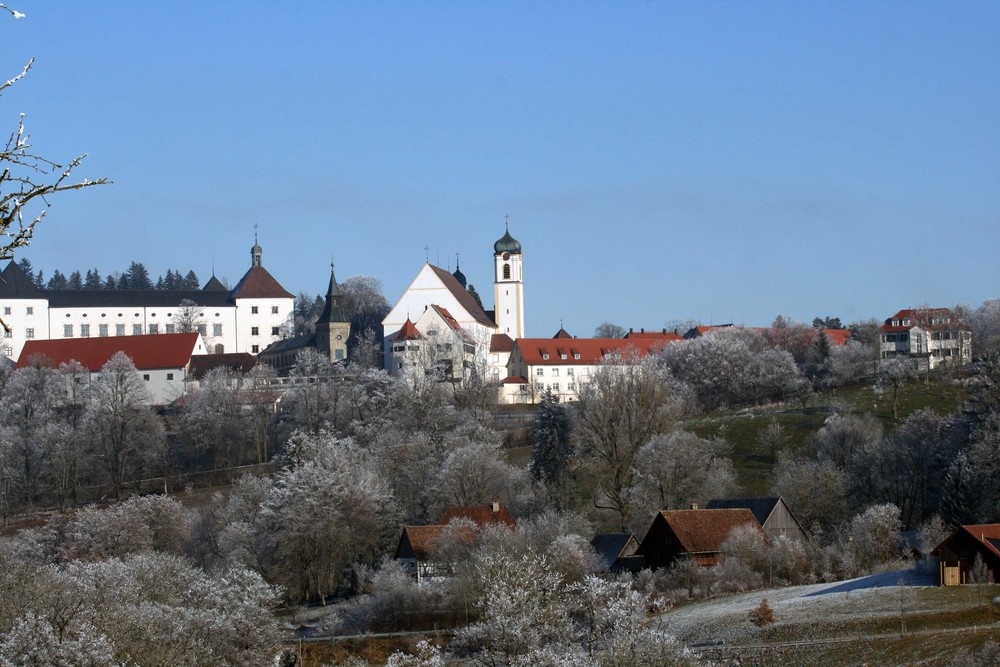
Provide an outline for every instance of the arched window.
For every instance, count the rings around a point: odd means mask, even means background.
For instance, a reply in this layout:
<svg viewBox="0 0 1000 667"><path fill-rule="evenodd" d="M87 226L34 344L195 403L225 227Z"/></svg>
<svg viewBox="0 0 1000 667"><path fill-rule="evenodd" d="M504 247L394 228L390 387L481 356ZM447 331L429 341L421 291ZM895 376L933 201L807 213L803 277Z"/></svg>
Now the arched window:
<svg viewBox="0 0 1000 667"><path fill-rule="evenodd" d="M223 354L224 352L224 345L222 344L216 344L215 347L214 353L217 354Z"/></svg>
<svg viewBox="0 0 1000 667"><path fill-rule="evenodd" d="M510 279L511 275L510 264L506 263L505 263L503 267L503 278L506 279Z"/></svg>

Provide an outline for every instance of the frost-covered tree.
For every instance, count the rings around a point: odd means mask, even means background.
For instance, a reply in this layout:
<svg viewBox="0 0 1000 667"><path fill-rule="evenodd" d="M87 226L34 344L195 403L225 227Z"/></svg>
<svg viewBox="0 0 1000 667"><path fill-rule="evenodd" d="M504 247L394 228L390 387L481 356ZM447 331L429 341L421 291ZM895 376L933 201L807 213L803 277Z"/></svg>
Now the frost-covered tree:
<svg viewBox="0 0 1000 667"><path fill-rule="evenodd" d="M906 382L916 378L916 372L912 360L902 357L891 357L879 362L876 373L876 390L880 392L888 392L891 397L893 419L898 421L898 405L899 391Z"/></svg>
<svg viewBox="0 0 1000 667"><path fill-rule="evenodd" d="M596 507L615 511L622 531L631 525L635 509L630 495L633 485L635 458L640 448L657 435L669 432L683 412L684 398L670 374L652 358L637 359L626 356L622 361L606 364L599 369L590 381L581 387L579 400L576 404L576 428L583 457L589 459L597 479L598 492L594 502Z"/></svg>
<svg viewBox="0 0 1000 667"><path fill-rule="evenodd" d="M88 407L90 439L107 473L116 497L122 498L127 475L141 457L161 451L164 434L162 423L147 406L148 395L143 382L130 358L119 351L105 363L92 387L92 399Z"/></svg>
<svg viewBox="0 0 1000 667"><path fill-rule="evenodd" d="M623 338L627 331L621 326L607 321L602 323L595 328L594 335L595 338Z"/></svg>
<svg viewBox="0 0 1000 667"><path fill-rule="evenodd" d="M773 495L782 497L792 511L804 526L810 527L816 524L825 530L842 522L849 508L848 497L850 490L850 481L846 473L831 461L815 461L792 456L780 456L774 469L771 490Z"/></svg>
<svg viewBox="0 0 1000 667"><path fill-rule="evenodd" d="M176 333L193 333L199 331L199 324L203 316L202 308L194 301L190 299L182 299L172 318Z"/></svg>
<svg viewBox="0 0 1000 667"><path fill-rule="evenodd" d="M185 436L197 451L208 453L213 459L215 466L239 466L249 445L250 430L245 428L246 416L243 406L243 375L224 366L211 370L203 377L197 390L191 393L181 412L181 425Z"/></svg>
<svg viewBox="0 0 1000 667"><path fill-rule="evenodd" d="M853 574L866 573L885 564L893 562L901 557L900 534L902 527L899 508L889 503L873 505L851 519L843 536L842 548L850 557L855 569Z"/></svg>

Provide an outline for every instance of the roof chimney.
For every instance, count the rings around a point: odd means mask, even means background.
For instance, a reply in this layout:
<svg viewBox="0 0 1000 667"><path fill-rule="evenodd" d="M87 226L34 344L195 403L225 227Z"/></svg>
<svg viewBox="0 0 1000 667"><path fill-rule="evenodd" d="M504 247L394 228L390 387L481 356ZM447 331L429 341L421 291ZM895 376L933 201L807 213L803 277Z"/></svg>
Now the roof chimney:
<svg viewBox="0 0 1000 667"><path fill-rule="evenodd" d="M640 329L640 333L645 333L644 327Z"/></svg>
<svg viewBox="0 0 1000 667"><path fill-rule="evenodd" d="M499 512L500 507L500 503L498 501L494 500L492 503L492 511L494 514Z"/></svg>

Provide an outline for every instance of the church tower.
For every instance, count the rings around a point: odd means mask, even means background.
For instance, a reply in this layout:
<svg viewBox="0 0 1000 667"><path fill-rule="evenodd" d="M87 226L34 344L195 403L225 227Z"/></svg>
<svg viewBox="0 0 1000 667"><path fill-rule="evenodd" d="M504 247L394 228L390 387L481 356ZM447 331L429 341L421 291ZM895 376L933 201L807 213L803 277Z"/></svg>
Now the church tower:
<svg viewBox="0 0 1000 667"><path fill-rule="evenodd" d="M335 278L333 265L331 262L331 277L326 297L324 310L316 323L316 347L319 352L327 355L331 361L344 361L347 357L347 341L350 334L350 323L345 314L342 305L342 295Z"/></svg>
<svg viewBox="0 0 1000 667"><path fill-rule="evenodd" d="M497 333L506 335L513 339L524 338L524 313L522 267L522 245L509 234L509 222L505 220L506 230L504 236L494 244L495 258L495 320L498 328Z"/></svg>

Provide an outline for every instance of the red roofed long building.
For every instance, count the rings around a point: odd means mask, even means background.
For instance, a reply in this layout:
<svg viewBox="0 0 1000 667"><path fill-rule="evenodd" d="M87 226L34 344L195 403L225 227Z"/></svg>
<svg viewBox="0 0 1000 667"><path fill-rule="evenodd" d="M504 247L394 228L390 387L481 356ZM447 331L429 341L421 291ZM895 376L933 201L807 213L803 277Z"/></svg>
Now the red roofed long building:
<svg viewBox="0 0 1000 667"><path fill-rule="evenodd" d="M962 366L972 361L971 332L965 324L959 321L948 308L924 308L919 309L904 309L887 319L881 328L880 345L881 358L904 356L912 357L920 368L934 369L940 365Z"/></svg>
<svg viewBox="0 0 1000 667"><path fill-rule="evenodd" d="M126 354L132 361L145 384L150 404L161 405L172 402L184 393L186 380L191 370L192 356L206 354L205 345L199 333L157 335L40 340L31 340L25 343L16 367L21 368L40 362L57 367L62 364L76 361L89 371L93 379L111 357L120 352Z"/></svg>
<svg viewBox="0 0 1000 667"><path fill-rule="evenodd" d="M658 334L654 337L616 338L522 338L515 340L508 364L508 378L503 382L502 396L505 403L531 403L540 400L542 393L549 390L563 402L578 401L580 388L587 383L603 363L643 357L660 351L667 345L684 340L677 334Z"/></svg>

